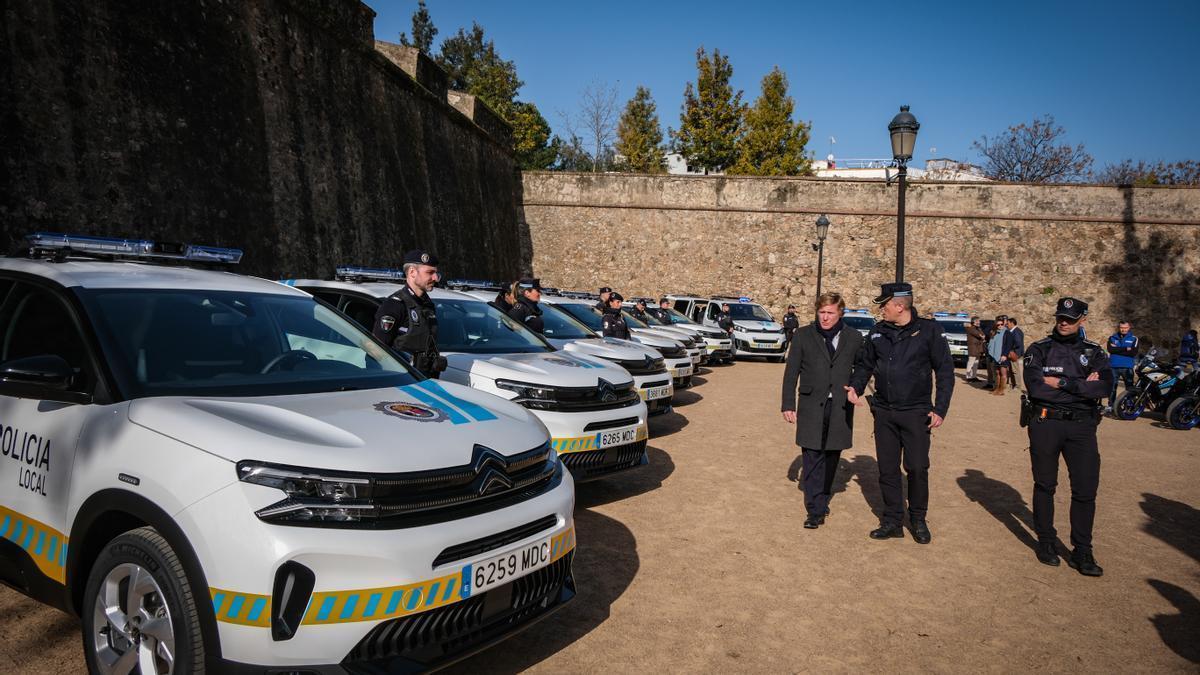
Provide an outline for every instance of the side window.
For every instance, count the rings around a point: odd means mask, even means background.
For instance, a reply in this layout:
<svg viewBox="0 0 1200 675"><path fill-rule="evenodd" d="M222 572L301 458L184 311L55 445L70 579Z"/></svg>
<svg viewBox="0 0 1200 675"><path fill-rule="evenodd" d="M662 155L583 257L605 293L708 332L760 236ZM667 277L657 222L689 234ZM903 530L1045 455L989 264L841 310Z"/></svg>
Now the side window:
<svg viewBox="0 0 1200 675"><path fill-rule="evenodd" d="M376 313L378 307L376 303L358 298L347 296L346 301L341 311L367 332L371 332L374 326Z"/></svg>
<svg viewBox="0 0 1200 675"><path fill-rule="evenodd" d="M715 303L709 303L707 306L707 315L709 319L715 320L719 312L719 306Z"/></svg>
<svg viewBox="0 0 1200 675"><path fill-rule="evenodd" d="M674 309L686 315L688 314L688 301L684 300L675 300L674 303Z"/></svg>
<svg viewBox="0 0 1200 675"><path fill-rule="evenodd" d="M72 391L90 391L94 380L91 370L83 337L69 309L62 299L45 289L24 284L18 284L9 289L0 317L0 326L4 326L0 348L0 362L40 355L56 355L61 357L78 372Z"/></svg>
<svg viewBox="0 0 1200 675"><path fill-rule="evenodd" d="M305 288L306 291L333 307L337 308L341 297L338 293L330 291L325 291L309 288Z"/></svg>

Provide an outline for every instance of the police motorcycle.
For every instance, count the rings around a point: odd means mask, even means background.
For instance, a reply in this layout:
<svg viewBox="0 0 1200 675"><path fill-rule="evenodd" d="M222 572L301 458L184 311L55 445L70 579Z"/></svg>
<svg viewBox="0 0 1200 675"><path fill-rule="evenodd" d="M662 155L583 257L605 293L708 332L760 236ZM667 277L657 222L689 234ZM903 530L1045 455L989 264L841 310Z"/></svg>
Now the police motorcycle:
<svg viewBox="0 0 1200 675"><path fill-rule="evenodd" d="M88 672L293 672L371 672L434 669L482 649L556 610L575 595L572 573L574 483L551 447L549 434L529 409L467 387L426 379L402 363L363 330L308 294L264 279L230 273L243 254L235 249L151 241L41 233L28 236L22 257L0 258L0 580L23 593L80 617Z"/></svg>
<svg viewBox="0 0 1200 675"><path fill-rule="evenodd" d="M653 349L661 355L671 377L676 393L690 386L694 372L693 358L688 346L675 337L667 336L651 331L633 330L631 326L630 341ZM602 313L595 308L595 300L586 293L580 292L563 291L561 296L543 296L542 303L549 309L565 313L586 326L598 336L602 331Z"/></svg>
<svg viewBox="0 0 1200 675"><path fill-rule="evenodd" d="M1117 400L1113 408L1114 417L1121 420L1134 420L1141 416L1147 409L1161 412L1165 412L1170 404L1182 395L1183 391L1178 371L1173 364L1159 363L1156 359L1159 352L1157 348L1153 348L1137 361L1134 368L1135 382L1133 387L1124 391Z"/></svg>
<svg viewBox="0 0 1200 675"><path fill-rule="evenodd" d="M674 386L662 356L652 348L630 341L600 336L570 315L553 309L545 302L545 298L557 294L557 289L542 287L542 313L543 327L542 337L556 348L568 352L604 359L625 368L633 377L640 396L646 402L648 413L652 416L671 412L671 401L674 394ZM457 280L446 281L447 288L465 293L486 302L492 300L500 289L498 284L483 281Z"/></svg>
<svg viewBox="0 0 1200 675"><path fill-rule="evenodd" d="M436 288L429 295L436 308L438 324L437 346L449 366L440 376L441 380L463 385L512 401L529 410L551 434L551 445L577 482L596 479L647 464L648 411L629 372L611 361L557 349L546 340L481 299L458 291ZM315 295L365 327L372 327L377 307L405 281L402 270L344 266L336 269L334 280L290 279L282 282Z"/></svg>
<svg viewBox="0 0 1200 675"><path fill-rule="evenodd" d="M1167 406L1165 415L1167 423L1174 429L1183 430L1188 430L1200 425L1200 368L1196 368L1181 379L1178 385L1180 392L1179 396Z"/></svg>

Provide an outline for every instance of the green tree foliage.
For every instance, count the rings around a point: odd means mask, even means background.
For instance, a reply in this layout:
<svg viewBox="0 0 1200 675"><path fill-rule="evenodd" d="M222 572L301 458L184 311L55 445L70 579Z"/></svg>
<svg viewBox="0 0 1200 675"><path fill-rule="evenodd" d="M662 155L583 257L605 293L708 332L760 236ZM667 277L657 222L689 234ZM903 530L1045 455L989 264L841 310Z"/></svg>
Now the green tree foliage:
<svg viewBox="0 0 1200 675"><path fill-rule="evenodd" d="M1135 162L1127 159L1119 163L1109 165L1093 177L1093 181L1098 183L1124 185L1200 185L1200 161L1190 160L1172 163L1161 162L1149 163L1142 161Z"/></svg>
<svg viewBox="0 0 1200 675"><path fill-rule="evenodd" d="M737 144L741 134L745 107L740 90L734 93L730 84L732 68L727 57L722 56L719 49L714 50L710 58L702 46L697 52L697 80L695 86L690 82L686 84L680 120L681 124L679 131L671 130L672 139L676 150L685 157L690 165L703 168L706 172L731 166L737 160Z"/></svg>
<svg viewBox="0 0 1200 675"><path fill-rule="evenodd" d="M556 162L559 145L550 142L551 128L534 103L516 101L512 107L512 115L509 120L513 127L513 147L519 168L526 170L542 170L549 169Z"/></svg>
<svg viewBox="0 0 1200 675"><path fill-rule="evenodd" d="M583 172L592 170L594 166L594 161L591 155L584 146L582 139L576 135L572 135L567 139L562 139L556 135L550 144L557 150L557 160L552 169L562 171Z"/></svg>
<svg viewBox="0 0 1200 675"><path fill-rule="evenodd" d="M400 40L403 45L414 47L427 54L431 53L433 41L438 32L432 21L424 0L418 0L418 8L412 16L412 30L413 36L411 43L406 33L401 33Z"/></svg>
<svg viewBox="0 0 1200 675"><path fill-rule="evenodd" d="M634 96L626 105L618 123L616 151L625 158L620 168L626 170L644 173L660 173L664 171L663 137L655 105L648 88L639 85Z"/></svg>
<svg viewBox="0 0 1200 675"><path fill-rule="evenodd" d="M794 101L788 94L788 83L786 75L776 66L762 81L762 92L751 109L746 111L744 134L738 143L738 160L727 172L733 174L769 176L812 175L811 164L806 154L806 145L809 140L810 124L793 122Z"/></svg>

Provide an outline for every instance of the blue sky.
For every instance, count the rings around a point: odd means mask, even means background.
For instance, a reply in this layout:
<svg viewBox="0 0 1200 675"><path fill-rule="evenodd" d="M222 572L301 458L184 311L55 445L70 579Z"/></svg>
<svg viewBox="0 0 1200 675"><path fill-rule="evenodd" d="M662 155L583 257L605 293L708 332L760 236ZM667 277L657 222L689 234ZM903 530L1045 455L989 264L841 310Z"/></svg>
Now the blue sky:
<svg viewBox="0 0 1200 675"><path fill-rule="evenodd" d="M1125 158L1174 161L1200 158L1200 74L1196 67L1196 44L1200 43L1200 0L1161 2L1066 1L1014 2L880 2L626 1L582 2L426 0L441 40L475 21L481 24L503 58L514 60L524 85L519 98L536 103L557 133L562 131L561 113L576 110L581 90L592 80L616 84L622 104L640 83L651 88L663 127L677 126L685 82L695 79L695 50L702 45L730 56L735 84L751 104L758 94L761 78L776 64L787 73L798 119L813 122L810 150L820 159L830 151L829 136L836 137L833 153L840 158L875 158L891 156L886 126L901 104L909 104L921 124L915 161L935 156L977 161L972 141L1043 114L1052 114L1073 143L1084 143L1099 167ZM409 29L416 0L366 0L376 12L375 37L392 42Z"/></svg>

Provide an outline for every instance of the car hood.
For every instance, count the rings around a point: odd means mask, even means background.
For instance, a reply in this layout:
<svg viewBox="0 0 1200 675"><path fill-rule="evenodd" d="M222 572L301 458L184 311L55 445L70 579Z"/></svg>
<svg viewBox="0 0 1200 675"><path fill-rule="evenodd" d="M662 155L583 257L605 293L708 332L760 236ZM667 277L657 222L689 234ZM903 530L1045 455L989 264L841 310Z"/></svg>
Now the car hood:
<svg viewBox="0 0 1200 675"><path fill-rule="evenodd" d="M563 387L579 387L596 386L600 377L613 384L622 384L633 381L631 375L623 368L599 358L586 356L566 351L558 351L551 353L542 352L523 354L486 355L458 353L445 354L450 368L491 379L504 379Z"/></svg>
<svg viewBox="0 0 1200 675"><path fill-rule="evenodd" d="M527 451L547 441L546 428L524 408L494 396L451 383L427 380L402 387L317 394L244 398L159 397L133 400L128 413L130 422L235 462L245 459L315 468L370 472L409 472L463 465L471 462L474 445L481 444L506 455Z"/></svg>
<svg viewBox="0 0 1200 675"><path fill-rule="evenodd" d="M563 341L550 340L558 346L561 341L561 349L569 352L606 359L629 360L641 360L647 355L651 355L652 350L632 342L615 338L595 338ZM652 356L657 357L656 351Z"/></svg>
<svg viewBox="0 0 1200 675"><path fill-rule="evenodd" d="M774 321L744 320L734 320L734 326L742 330L759 331L778 331L782 330L782 326Z"/></svg>
<svg viewBox="0 0 1200 675"><path fill-rule="evenodd" d="M630 333L636 336L650 336L670 339L682 343L685 341L690 341L692 336L660 327L652 328L631 328Z"/></svg>
<svg viewBox="0 0 1200 675"><path fill-rule="evenodd" d="M631 332L632 341L644 346L656 349L663 348L683 348L683 344L679 340L655 335L643 334L639 334Z"/></svg>

